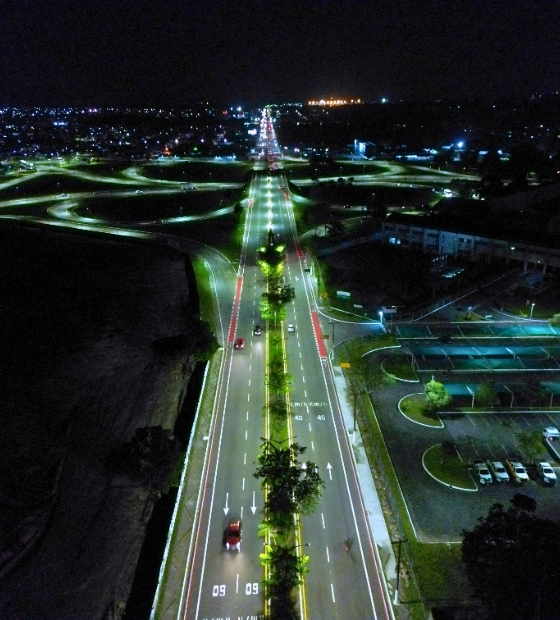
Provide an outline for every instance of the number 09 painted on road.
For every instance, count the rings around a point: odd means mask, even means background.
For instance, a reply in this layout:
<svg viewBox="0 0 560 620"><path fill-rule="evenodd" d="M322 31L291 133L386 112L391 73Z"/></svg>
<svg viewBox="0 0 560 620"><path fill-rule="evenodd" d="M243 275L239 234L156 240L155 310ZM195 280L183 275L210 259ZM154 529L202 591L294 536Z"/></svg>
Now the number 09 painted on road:
<svg viewBox="0 0 560 620"><path fill-rule="evenodd" d="M254 583L246 583L245 588L245 594L248 595L258 594L259 590L259 586L258 581ZM226 592L226 585L214 585L212 595L215 597L221 597L225 596Z"/></svg>

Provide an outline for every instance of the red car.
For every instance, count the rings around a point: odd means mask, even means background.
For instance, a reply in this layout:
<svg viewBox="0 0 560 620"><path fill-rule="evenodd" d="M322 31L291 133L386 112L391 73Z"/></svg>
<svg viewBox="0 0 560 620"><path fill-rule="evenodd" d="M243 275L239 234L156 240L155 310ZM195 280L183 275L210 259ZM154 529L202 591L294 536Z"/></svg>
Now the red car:
<svg viewBox="0 0 560 620"><path fill-rule="evenodd" d="M234 348L237 349L244 349L244 340L243 338L239 338L235 341L234 346Z"/></svg>
<svg viewBox="0 0 560 620"><path fill-rule="evenodd" d="M236 550L240 553L240 547L241 543L242 533L241 521L231 521L228 525L225 534L225 546L227 550Z"/></svg>

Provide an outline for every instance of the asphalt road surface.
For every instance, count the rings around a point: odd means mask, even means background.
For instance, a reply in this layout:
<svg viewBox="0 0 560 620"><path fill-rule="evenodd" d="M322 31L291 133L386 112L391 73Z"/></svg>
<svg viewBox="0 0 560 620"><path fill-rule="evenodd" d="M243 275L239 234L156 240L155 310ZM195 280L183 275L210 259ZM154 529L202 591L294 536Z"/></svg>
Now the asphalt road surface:
<svg viewBox="0 0 560 620"><path fill-rule="evenodd" d="M263 550L263 539L258 536L258 525L263 519L263 494L258 480L253 477L261 439L265 434L265 334L253 336L254 324L264 325L258 308L265 285L256 263L256 249L265 244L270 228L287 247L286 281L294 287L296 295L283 326L293 323L295 332L284 330L289 374L293 375L292 410L292 431L296 442L308 448L303 459L315 462L325 483L323 495L314 514L302 519L301 530L305 553L310 556L309 571L299 595L303 618L333 620L337 618L368 619L394 617L374 546L369 533L323 341L312 290L305 273L305 257L296 243L294 218L283 175L268 173L265 167L275 169L277 148L271 124L264 124L262 143L272 144L266 166L259 162L252 187L230 325L226 337L226 353L217 398L214 427L209 437L209 459L200 511L192 569L185 590L185 619L262 618L264 602L261 582L264 574L258 556ZM224 533L229 520L242 520L243 534L240 552L225 550ZM233 344L237 338L244 338L244 349L235 349ZM347 538L353 543L347 552L344 543Z"/></svg>

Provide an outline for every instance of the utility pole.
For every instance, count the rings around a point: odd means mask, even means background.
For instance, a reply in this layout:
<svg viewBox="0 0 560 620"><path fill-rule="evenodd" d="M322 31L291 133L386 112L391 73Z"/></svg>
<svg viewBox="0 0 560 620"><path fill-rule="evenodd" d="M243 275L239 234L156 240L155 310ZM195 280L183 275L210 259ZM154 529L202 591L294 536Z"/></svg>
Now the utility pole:
<svg viewBox="0 0 560 620"><path fill-rule="evenodd" d="M406 543L409 541L406 539L400 539L396 541L391 541L392 544L398 544L397 560L396 573L397 577L395 593L394 604L399 604L398 598L399 594L400 576L401 552L401 543Z"/></svg>
<svg viewBox="0 0 560 620"><path fill-rule="evenodd" d="M335 345L335 323L336 322L332 321L328 323L331 325L332 325L332 334L333 348Z"/></svg>
<svg viewBox="0 0 560 620"><path fill-rule="evenodd" d="M353 391L355 392L350 392L350 396L352 396L354 400L353 401L353 433L355 436L356 430L356 406L357 406L356 402L356 398L359 394L361 392L357 392Z"/></svg>

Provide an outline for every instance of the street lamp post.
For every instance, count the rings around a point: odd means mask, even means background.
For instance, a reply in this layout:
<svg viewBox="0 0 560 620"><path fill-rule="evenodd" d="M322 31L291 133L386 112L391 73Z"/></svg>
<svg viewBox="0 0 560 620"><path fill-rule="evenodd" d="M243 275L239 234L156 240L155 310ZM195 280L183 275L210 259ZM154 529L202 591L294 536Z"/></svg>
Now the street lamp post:
<svg viewBox="0 0 560 620"><path fill-rule="evenodd" d="M530 317L528 318L532 319L533 311L535 304L535 302L531 303Z"/></svg>
<svg viewBox="0 0 560 620"><path fill-rule="evenodd" d="M332 334L333 348L335 345L335 323L336 322L332 321L328 323L330 324L328 325L332 325Z"/></svg>
<svg viewBox="0 0 560 620"><path fill-rule="evenodd" d="M381 326L383 327L383 311L379 311L378 314L379 314Z"/></svg>

